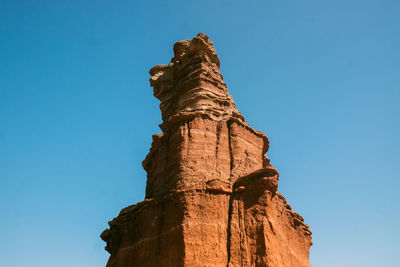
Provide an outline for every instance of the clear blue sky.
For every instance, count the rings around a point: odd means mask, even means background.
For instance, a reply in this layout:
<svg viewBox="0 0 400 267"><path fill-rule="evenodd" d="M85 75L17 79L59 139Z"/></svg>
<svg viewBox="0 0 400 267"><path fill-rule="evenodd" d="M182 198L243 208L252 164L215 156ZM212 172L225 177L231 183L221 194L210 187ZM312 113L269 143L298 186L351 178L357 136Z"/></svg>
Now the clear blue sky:
<svg viewBox="0 0 400 267"><path fill-rule="evenodd" d="M174 41L193 38L199 31L208 34L214 42L221 61L221 72L238 107L252 127L267 133L271 143L268 155L281 174L279 189L312 228L314 245L311 250L311 261L314 267L397 267L400 248L399 178L400 170L400 0L293 0L233 1L36 1L0 0L0 267L104 267L108 256L99 235L121 208L142 200L144 196L146 174L140 165L151 145L151 135L159 132L160 113L148 81L151 66L170 62Z"/></svg>

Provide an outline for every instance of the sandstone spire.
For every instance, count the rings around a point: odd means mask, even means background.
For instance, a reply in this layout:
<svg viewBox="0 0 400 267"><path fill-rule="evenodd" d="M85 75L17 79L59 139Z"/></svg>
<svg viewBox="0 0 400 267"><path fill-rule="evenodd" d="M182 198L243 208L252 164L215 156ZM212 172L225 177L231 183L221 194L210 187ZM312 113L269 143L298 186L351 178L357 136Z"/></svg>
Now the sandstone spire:
<svg viewBox="0 0 400 267"><path fill-rule="evenodd" d="M301 216L294 212L281 194L277 192L279 175L265 154L268 149L268 139L264 134L251 128L237 109L219 71L219 60L212 43L205 34L199 33L194 39L177 42L174 46L174 56L168 65L157 65L150 70L150 83L154 90L154 94L160 101L163 122L160 126L164 133L153 135L153 142L149 153L142 164L147 173L146 200L121 210L120 215L109 222L110 228L104 231L101 236L107 243L106 249L111 255L106 267L155 266L239 266L300 267L311 266L308 259L311 242L311 232Z"/></svg>
<svg viewBox="0 0 400 267"><path fill-rule="evenodd" d="M216 121L228 120L230 117L234 117L244 122L244 118L237 110L232 98L228 93L226 84L225 84L219 71L220 63L212 43L205 34L200 33L192 40L186 40L175 43L174 48L174 57L168 65L157 65L150 70L151 77L149 82L154 89L154 96L161 101L160 107L162 114L163 123L161 129L166 130L166 125L171 124L197 116L204 116Z"/></svg>

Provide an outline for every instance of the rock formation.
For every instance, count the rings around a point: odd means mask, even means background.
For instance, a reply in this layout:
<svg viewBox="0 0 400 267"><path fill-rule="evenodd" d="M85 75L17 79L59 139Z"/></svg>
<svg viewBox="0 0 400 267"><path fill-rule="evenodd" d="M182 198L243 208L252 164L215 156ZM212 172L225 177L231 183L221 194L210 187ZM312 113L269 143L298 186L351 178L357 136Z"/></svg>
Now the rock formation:
<svg viewBox="0 0 400 267"><path fill-rule="evenodd" d="M166 267L189 266L244 266L299 267L311 266L309 262L309 249L311 245L311 232L301 216L293 211L282 195L277 192L279 172L271 165L266 153L270 144L266 135L251 128L237 109L219 72L219 60L212 43L205 34L200 33L194 39L177 42L174 46L174 56L168 65L157 65L150 70L150 83L154 90L154 96L159 99L163 122L160 126L162 133L153 135L151 150L142 164L147 173L146 197L144 201L123 209L118 216L108 223L110 227L100 235L107 244L105 249L111 254L106 267L159 266Z"/></svg>

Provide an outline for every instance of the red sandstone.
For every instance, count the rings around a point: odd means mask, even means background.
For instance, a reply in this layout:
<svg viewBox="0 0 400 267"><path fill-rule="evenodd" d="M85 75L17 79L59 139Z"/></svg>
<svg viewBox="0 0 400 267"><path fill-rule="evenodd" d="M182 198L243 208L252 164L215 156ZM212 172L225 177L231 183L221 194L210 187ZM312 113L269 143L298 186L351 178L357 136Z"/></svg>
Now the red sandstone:
<svg viewBox="0 0 400 267"><path fill-rule="evenodd" d="M269 144L266 135L251 128L237 109L219 71L219 60L212 43L205 34L200 33L193 40L179 41L174 46L174 57L168 65L157 65L150 70L150 83L154 90L154 94L160 101L163 122L160 127L164 133L154 135L151 150L142 164L147 173L146 199L141 202L123 209L118 216L109 222L110 228L102 233L101 238L107 242L106 250L111 254L106 267L161 266L165 267L186 266L225 266L308 267L311 242L311 232L301 216L294 212L281 194L277 192L279 173L271 164L266 154Z"/></svg>

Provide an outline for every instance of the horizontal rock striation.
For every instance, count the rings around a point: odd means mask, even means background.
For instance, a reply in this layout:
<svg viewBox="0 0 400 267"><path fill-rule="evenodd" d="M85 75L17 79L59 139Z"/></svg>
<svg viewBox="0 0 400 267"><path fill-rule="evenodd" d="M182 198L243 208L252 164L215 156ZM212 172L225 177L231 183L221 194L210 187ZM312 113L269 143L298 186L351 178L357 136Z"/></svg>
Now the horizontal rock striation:
<svg viewBox="0 0 400 267"><path fill-rule="evenodd" d="M154 90L154 95L159 99L163 122L160 126L162 133L154 135L150 151L143 163L147 176L146 196L144 201L121 210L120 215L109 222L110 228L102 233L101 237L107 244L106 249L111 255L106 267L161 266L236 266L301 267L309 266L309 249L311 245L311 232L301 216L294 212L281 194L277 192L279 173L271 164L266 154L269 144L266 135L251 128L237 109L219 71L219 60L212 43L205 34L200 33L194 39L177 42L174 46L174 56L168 65L157 65L150 70L150 83Z"/></svg>

